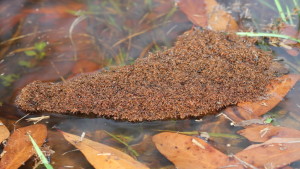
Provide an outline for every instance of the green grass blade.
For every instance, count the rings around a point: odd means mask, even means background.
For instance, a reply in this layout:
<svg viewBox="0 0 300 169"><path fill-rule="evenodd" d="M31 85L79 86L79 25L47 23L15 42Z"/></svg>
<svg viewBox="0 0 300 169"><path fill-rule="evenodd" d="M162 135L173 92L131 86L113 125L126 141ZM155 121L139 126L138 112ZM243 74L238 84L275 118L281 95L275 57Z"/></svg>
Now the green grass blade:
<svg viewBox="0 0 300 169"><path fill-rule="evenodd" d="M34 148L36 152L43 164L47 169L53 169L52 165L51 164L50 165L48 161L42 152L39 147L31 136L32 135L28 134L29 137L31 142L32 143Z"/></svg>
<svg viewBox="0 0 300 169"><path fill-rule="evenodd" d="M139 156L139 154L133 149L132 148L132 147L122 140L116 136L110 133L111 132L103 131L112 137L116 140L124 145L128 148L128 150L132 152L134 156Z"/></svg>
<svg viewBox="0 0 300 169"><path fill-rule="evenodd" d="M266 2L263 0L258 0L258 2L259 2L263 5L264 5L273 10L276 11L276 8L275 8L267 2Z"/></svg>
<svg viewBox="0 0 300 169"><path fill-rule="evenodd" d="M279 38L286 39L298 42L299 43L300 43L300 39L298 39L285 35L270 33L262 33L246 32L238 32L235 34L242 36L257 37L275 37Z"/></svg>
<svg viewBox="0 0 300 169"><path fill-rule="evenodd" d="M299 4L295 1L297 0L293 0L294 5L298 11L300 9L299 6Z"/></svg>
<svg viewBox="0 0 300 169"><path fill-rule="evenodd" d="M290 25L294 25L294 24L291 13L288 6L286 6L287 16L290 23Z"/></svg>
<svg viewBox="0 0 300 169"><path fill-rule="evenodd" d="M279 1L280 0L274 0L275 3L278 11L280 15L282 20L286 23L287 23L287 21L285 17L285 15L283 11L282 7Z"/></svg>
<svg viewBox="0 0 300 169"><path fill-rule="evenodd" d="M219 133L208 133L210 137L224 138L237 139L242 139L243 137L233 134L229 134Z"/></svg>

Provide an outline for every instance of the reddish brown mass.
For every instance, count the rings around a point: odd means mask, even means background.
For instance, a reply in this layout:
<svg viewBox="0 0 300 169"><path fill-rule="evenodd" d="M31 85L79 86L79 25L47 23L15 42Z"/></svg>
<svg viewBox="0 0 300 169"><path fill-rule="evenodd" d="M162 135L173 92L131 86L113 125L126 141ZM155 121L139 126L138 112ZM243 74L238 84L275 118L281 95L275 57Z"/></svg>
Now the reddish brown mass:
<svg viewBox="0 0 300 169"><path fill-rule="evenodd" d="M266 92L266 86L274 77L274 73L271 69L272 61L272 55L268 52L263 51L257 48L254 44L255 40L248 38L242 38L235 35L220 32L218 33L207 30L192 30L185 33L179 37L174 47L155 53L151 53L145 58L137 59L133 65L129 65L116 68L117 69L88 74L84 74L64 82L56 83L50 83L34 82L23 88L16 101L17 105L24 110L31 111L47 111L61 113L73 113L94 114L105 117L122 120L135 121L152 120L181 119L189 117L197 117L212 113L225 107L239 102L248 101L253 101Z"/></svg>

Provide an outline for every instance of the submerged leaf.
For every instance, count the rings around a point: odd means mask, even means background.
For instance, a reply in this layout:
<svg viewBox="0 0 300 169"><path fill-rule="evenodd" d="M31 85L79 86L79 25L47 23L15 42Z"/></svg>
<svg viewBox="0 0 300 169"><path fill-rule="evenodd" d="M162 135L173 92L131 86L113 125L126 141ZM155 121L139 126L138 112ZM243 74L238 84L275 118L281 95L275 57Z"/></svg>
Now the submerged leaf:
<svg viewBox="0 0 300 169"><path fill-rule="evenodd" d="M97 169L113 169L117 168L128 169L147 169L148 167L139 162L135 160L130 156L114 148L108 146L85 138L81 141L80 140L80 136L78 136L64 132L61 132L65 138L66 140L79 149L90 163L92 165Z"/></svg>
<svg viewBox="0 0 300 169"><path fill-rule="evenodd" d="M236 154L236 155L239 159L257 167L262 168L277 168L285 166L290 163L295 161L300 160L300 138L273 138L269 140L262 144L252 145L250 146L244 150Z"/></svg>
<svg viewBox="0 0 300 169"><path fill-rule="evenodd" d="M191 22L196 25L203 27L208 27L216 31L234 31L238 30L238 26L236 22L232 16L221 8L221 6L214 0L183 0L179 1L178 5L181 11L185 13Z"/></svg>
<svg viewBox="0 0 300 169"><path fill-rule="evenodd" d="M242 130L238 131L239 134L245 137L249 140L255 142L263 142L269 140L269 139L275 137L286 138L290 138L299 137L300 139L300 131L295 129L285 127L268 125L255 125Z"/></svg>
<svg viewBox="0 0 300 169"><path fill-rule="evenodd" d="M46 126L39 124L35 124L37 125L33 125L17 129L11 136L8 141L8 142L3 151L5 152L0 162L0 168L3 169L13 169L18 168L32 156L35 152L27 134L27 133L31 133L30 134L37 144L39 146L41 146L44 142L46 138L47 134L47 130Z"/></svg>
<svg viewBox="0 0 300 169"><path fill-rule="evenodd" d="M34 44L34 48L40 52L44 50L47 45L47 43L45 42L39 42Z"/></svg>
<svg viewBox="0 0 300 169"><path fill-rule="evenodd" d="M36 52L32 50L29 50L24 52L27 56L36 56L38 54Z"/></svg>
<svg viewBox="0 0 300 169"><path fill-rule="evenodd" d="M230 157L217 150L199 138L175 133L164 132L154 136L153 141L160 152L176 165L177 168L184 169L191 169L214 168L235 168L233 169L242 168L276 168L285 166L290 163L296 161L300 159L300 138L273 138L269 140L262 144L258 144L250 146L244 150Z"/></svg>
<svg viewBox="0 0 300 169"><path fill-rule="evenodd" d="M276 106L279 102L283 100L284 97L296 83L299 79L299 75L292 74L286 75L279 77L275 80L267 87L268 91L266 95L268 97L256 102L247 102L239 103L235 106L227 107L224 111L225 114L231 119L235 122L240 122L244 120L257 119L262 115L266 113Z"/></svg>
<svg viewBox="0 0 300 169"><path fill-rule="evenodd" d="M176 165L177 168L184 169L191 169L210 168L214 168L225 167L231 165L235 165L235 168L242 168L234 159L230 158L226 155L214 148L204 141L196 137L188 136L180 134L167 132L164 132L153 136L153 141L160 152L172 162Z"/></svg>
<svg viewBox="0 0 300 169"><path fill-rule="evenodd" d="M2 141L8 138L10 134L10 133L6 126L0 121L0 143L2 143Z"/></svg>

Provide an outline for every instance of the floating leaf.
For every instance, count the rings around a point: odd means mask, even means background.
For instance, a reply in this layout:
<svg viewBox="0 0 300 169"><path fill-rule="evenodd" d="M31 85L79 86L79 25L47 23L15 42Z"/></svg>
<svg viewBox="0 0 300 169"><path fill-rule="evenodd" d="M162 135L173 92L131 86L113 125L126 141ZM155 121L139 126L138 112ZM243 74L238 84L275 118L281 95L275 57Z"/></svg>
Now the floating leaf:
<svg viewBox="0 0 300 169"><path fill-rule="evenodd" d="M0 143L2 143L2 141L8 138L10 134L9 130L8 130L4 124L0 121Z"/></svg>
<svg viewBox="0 0 300 169"><path fill-rule="evenodd" d="M47 134L47 130L46 126L39 124L35 124L37 125L33 125L17 129L14 132L9 139L8 142L3 151L5 152L0 162L0 168L3 169L13 169L18 168L32 156L35 152L28 136L27 137L27 133L31 133L30 134L37 144L39 146L41 146L44 142L46 138Z"/></svg>
<svg viewBox="0 0 300 169"><path fill-rule="evenodd" d="M224 167L231 165L237 165L238 169L238 162L219 151L214 148L204 141L196 137L188 136L180 134L167 132L164 132L153 136L153 141L160 152L172 162L176 165L176 168L185 169L189 169L212 168L217 168Z"/></svg>
<svg viewBox="0 0 300 169"><path fill-rule="evenodd" d="M225 109L224 112L227 116L235 122L240 122L244 120L257 119L262 115L266 113L276 106L279 102L283 100L284 97L289 91L296 83L299 79L299 75L291 74L287 75L285 75L274 80L268 87L267 98L256 102L250 102L238 103L237 106L232 106Z"/></svg>
<svg viewBox="0 0 300 169"><path fill-rule="evenodd" d="M256 126L252 126L248 127L245 129L238 131L239 134L245 137L249 140L255 142L264 142L274 137L287 138L299 137L300 139L300 131L295 129L278 126L266 125L254 125Z"/></svg>
<svg viewBox="0 0 300 169"><path fill-rule="evenodd" d="M85 138L81 141L79 141L80 137L75 135L64 132L62 132L62 133L66 140L79 149L90 163L92 165L97 169L112 169L116 168L129 169L145 169L149 168L147 167L141 163L135 160L130 156L118 150L108 146Z"/></svg>
<svg viewBox="0 0 300 169"><path fill-rule="evenodd" d="M236 22L232 16L221 8L221 6L214 0L180 0L178 4L179 7L182 12L184 12L191 22L196 25L203 27L209 27L213 30L218 31L234 31L238 30L238 26Z"/></svg>
<svg viewBox="0 0 300 169"><path fill-rule="evenodd" d="M249 146L249 147L242 151L236 154L236 158L237 157L241 160L246 162L259 168L279 168L284 166L295 161L300 160L300 138L273 138L269 140L262 144L258 144Z"/></svg>

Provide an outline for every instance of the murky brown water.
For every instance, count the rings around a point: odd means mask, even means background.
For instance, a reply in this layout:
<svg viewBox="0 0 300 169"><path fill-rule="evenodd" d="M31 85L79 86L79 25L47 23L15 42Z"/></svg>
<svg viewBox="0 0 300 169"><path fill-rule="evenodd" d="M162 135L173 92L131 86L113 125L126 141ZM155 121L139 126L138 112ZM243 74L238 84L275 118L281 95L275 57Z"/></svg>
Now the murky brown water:
<svg viewBox="0 0 300 169"><path fill-rule="evenodd" d="M35 80L50 81L56 82L70 78L80 73L96 71L103 68L107 69L117 65L131 64L137 57L145 57L148 52L159 50L165 47L171 46L177 36L190 29L192 25L182 12L175 7L175 2L166 0L114 0L65 1L1 0L0 5L0 90L0 120L11 129L17 120L28 113L14 107L14 99L19 90L27 84ZM39 122L47 125L49 130L48 143L55 152L51 158L54 168L64 168L68 166L76 166L73 168L92 168L79 151L67 152L76 149L63 139L62 135L55 130L58 129L79 135L86 131L86 137L123 150L128 153L132 153L126 147L102 132L104 130L117 135L121 135L141 155L136 158L152 168L168 167L173 168L171 163L165 158L147 141L148 137L162 130L183 131L196 131L236 135L235 132L241 128L230 126L230 122L222 117L208 116L199 121L195 119L171 121L160 121L137 123L122 122L101 118L91 118L43 113L35 114L31 113L28 117L37 117L43 115L48 115L52 118ZM243 26L260 31L269 23L274 23L279 16L272 0L244 1L221 1ZM270 112L275 117L275 123L291 128L300 129L300 101L299 94L300 86L298 83L294 88L279 105ZM210 143L223 152L228 154L238 152L250 144L247 140L242 138L238 139L230 137L211 137ZM284 59L286 63L294 73L299 73L300 55L293 56L288 54L283 47L263 46L273 50L275 55ZM23 120L18 123L17 127L33 124ZM293 6L293 2L285 2L284 6ZM300 167L300 163L296 162L291 166ZM295 19L294 24L299 25L299 20ZM31 168L29 163L25 168Z"/></svg>

